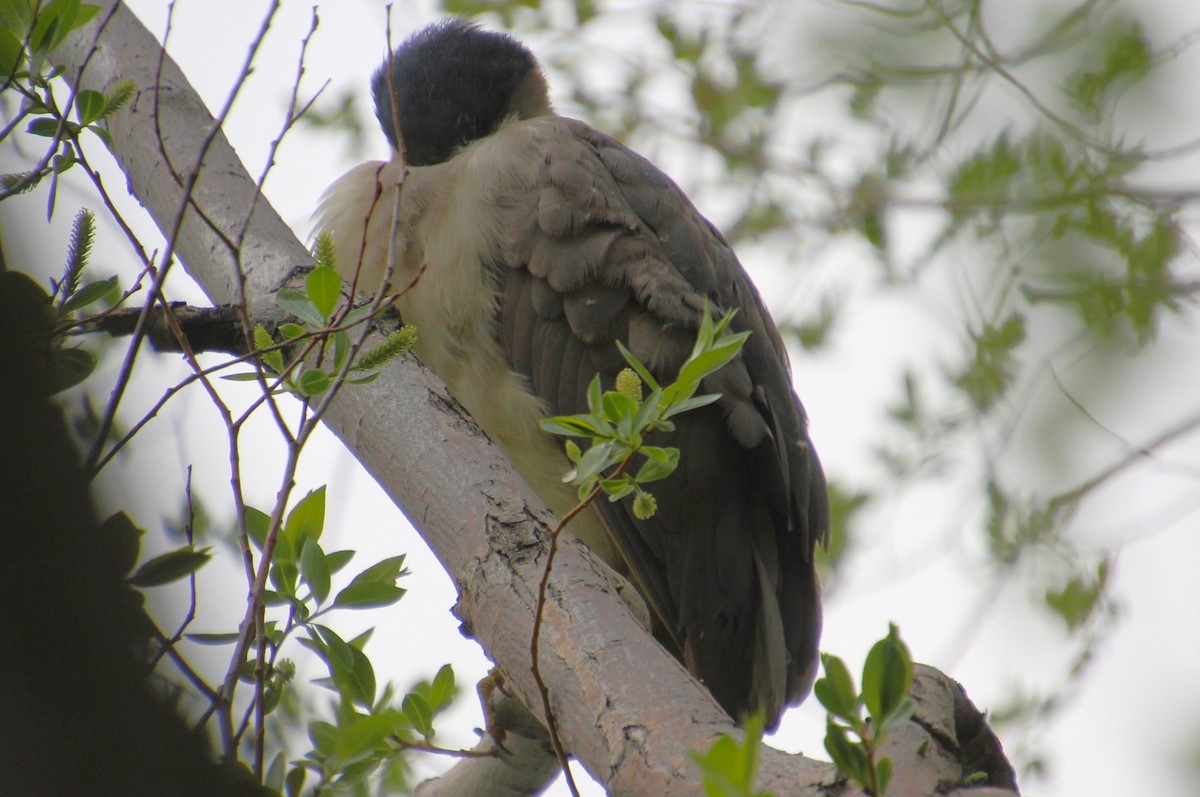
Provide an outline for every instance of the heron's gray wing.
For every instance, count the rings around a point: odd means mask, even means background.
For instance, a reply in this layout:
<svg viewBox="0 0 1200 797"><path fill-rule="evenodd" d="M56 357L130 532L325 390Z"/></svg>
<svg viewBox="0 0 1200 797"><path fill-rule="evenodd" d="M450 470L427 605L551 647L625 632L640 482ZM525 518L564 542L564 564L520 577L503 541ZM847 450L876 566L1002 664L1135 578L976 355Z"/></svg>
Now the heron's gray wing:
<svg viewBox="0 0 1200 797"><path fill-rule="evenodd" d="M828 511L824 477L808 439L804 411L793 393L785 350L762 302L727 243L662 171L614 140L577 121L562 119L538 128L542 155L533 187L512 207L498 312L502 346L511 365L557 415L586 411L586 386L597 372L608 389L624 364L614 344L619 339L664 383L673 380L691 349L707 301L715 315L737 307L734 329L753 331L740 356L704 382L701 391L723 394L716 404L678 417L677 431L656 443L680 448L682 461L676 474L651 486L660 510L650 521L634 518L629 500L601 506L619 549L679 655L732 715L763 707L772 726L782 706L800 700L810 687L820 623L819 597L812 562L813 545L828 532Z"/></svg>

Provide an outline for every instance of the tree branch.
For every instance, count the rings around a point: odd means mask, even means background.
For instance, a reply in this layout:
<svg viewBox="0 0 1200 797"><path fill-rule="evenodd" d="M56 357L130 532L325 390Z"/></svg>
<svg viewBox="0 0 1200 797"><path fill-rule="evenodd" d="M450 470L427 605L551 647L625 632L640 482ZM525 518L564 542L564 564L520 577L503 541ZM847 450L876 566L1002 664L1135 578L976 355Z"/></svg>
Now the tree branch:
<svg viewBox="0 0 1200 797"><path fill-rule="evenodd" d="M553 518L437 379L410 356L369 384L341 391L324 419L418 528L458 587L460 599L455 611L507 676L507 681L526 705L540 706L528 656L537 592ZM703 793L689 751L706 749L723 733L739 733L703 688L643 630L617 593L616 578L578 542L564 539L551 576L542 633L543 669L562 738L588 771L616 794L691 795ZM183 198L183 178L170 164L192 165L214 121L175 64L166 57L156 84L161 47L128 10L121 6L100 31L114 0L104 0L98 19L69 41L59 53L75 86L103 91L119 79L133 78L140 88L134 101L109 121L112 148L133 190L163 229L169 229ZM268 204L257 200L255 185L222 134L215 136L174 245L186 268L217 305L235 302L241 272L251 313L289 278L296 266L309 264L309 254ZM850 794L829 764L766 749L762 758L761 785L784 795ZM915 768L912 783L962 782L949 764L925 778L930 756L908 755L902 766ZM237 252L228 246L244 228L245 236ZM924 794L896 786L891 794Z"/></svg>

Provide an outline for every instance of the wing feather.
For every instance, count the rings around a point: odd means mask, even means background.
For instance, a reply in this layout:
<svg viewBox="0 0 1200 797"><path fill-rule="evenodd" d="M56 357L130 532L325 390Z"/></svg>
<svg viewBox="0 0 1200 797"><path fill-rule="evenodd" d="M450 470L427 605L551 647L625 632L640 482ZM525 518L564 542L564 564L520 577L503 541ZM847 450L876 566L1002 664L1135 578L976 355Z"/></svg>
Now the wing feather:
<svg viewBox="0 0 1200 797"><path fill-rule="evenodd" d="M621 144L576 121L557 119L537 123L541 157L533 160L525 194L515 200L502 256L503 299L498 309L504 356L554 414L570 414L586 410L586 387L597 371L609 388L623 364L612 342L620 338L662 380L672 380L690 350L706 303L717 312L738 307L734 328L753 332L741 355L702 385L704 390L723 394L717 404L680 417L675 434L659 442L682 449L679 472L653 486L661 510L649 522L634 518L628 500L601 506L617 546L662 625L663 638L733 715L761 706L773 725L783 704L799 701L810 687L820 623L819 595L812 563L812 546L828 532L828 509L823 474L809 442L804 412L793 392L784 346L760 299L727 243L662 172Z"/></svg>

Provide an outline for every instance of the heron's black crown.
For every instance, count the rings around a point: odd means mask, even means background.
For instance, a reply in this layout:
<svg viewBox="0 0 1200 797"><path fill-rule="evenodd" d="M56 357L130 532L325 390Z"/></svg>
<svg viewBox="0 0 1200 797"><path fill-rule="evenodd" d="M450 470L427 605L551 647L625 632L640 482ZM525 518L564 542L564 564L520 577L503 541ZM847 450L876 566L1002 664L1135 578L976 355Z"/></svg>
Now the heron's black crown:
<svg viewBox="0 0 1200 797"><path fill-rule="evenodd" d="M484 30L463 19L450 19L429 25L410 36L376 72L371 80L376 114L392 147L399 148L394 123L398 118L408 165L427 166L448 160L460 146L494 133L505 119L513 115L525 118L550 112L545 83L535 57L519 42L505 34Z"/></svg>

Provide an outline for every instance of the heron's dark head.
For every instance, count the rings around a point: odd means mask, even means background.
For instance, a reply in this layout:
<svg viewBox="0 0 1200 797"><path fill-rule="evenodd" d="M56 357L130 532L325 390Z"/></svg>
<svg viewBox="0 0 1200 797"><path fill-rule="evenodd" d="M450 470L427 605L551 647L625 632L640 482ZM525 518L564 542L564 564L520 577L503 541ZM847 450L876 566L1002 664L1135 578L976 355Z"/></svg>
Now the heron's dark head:
<svg viewBox="0 0 1200 797"><path fill-rule="evenodd" d="M494 133L507 117L530 118L551 113L546 83L535 57L522 44L506 34L484 30L462 19L449 19L428 26L408 37L372 77L372 90L378 118L393 148L399 148L394 123L398 118L409 165L417 166L433 165L449 159L458 147Z"/></svg>

